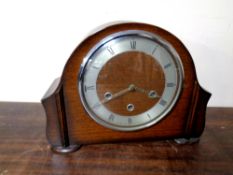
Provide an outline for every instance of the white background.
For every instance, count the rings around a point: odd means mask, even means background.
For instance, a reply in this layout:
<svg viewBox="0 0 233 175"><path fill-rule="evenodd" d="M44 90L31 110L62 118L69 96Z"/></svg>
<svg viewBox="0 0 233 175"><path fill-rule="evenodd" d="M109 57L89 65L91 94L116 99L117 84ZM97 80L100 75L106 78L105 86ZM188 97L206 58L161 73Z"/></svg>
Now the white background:
<svg viewBox="0 0 233 175"><path fill-rule="evenodd" d="M133 21L149 23L159 26L171 32L181 39L188 49L193 57L195 63L199 81L201 85L213 94L208 106L233 106L233 1L229 0L119 0L86 0L82 1L54 0L42 0L38 1L26 0L8 0L0 2L0 101L33 101L38 102L52 83L53 79L61 75L64 66L71 53L82 39L98 26L114 21Z"/></svg>

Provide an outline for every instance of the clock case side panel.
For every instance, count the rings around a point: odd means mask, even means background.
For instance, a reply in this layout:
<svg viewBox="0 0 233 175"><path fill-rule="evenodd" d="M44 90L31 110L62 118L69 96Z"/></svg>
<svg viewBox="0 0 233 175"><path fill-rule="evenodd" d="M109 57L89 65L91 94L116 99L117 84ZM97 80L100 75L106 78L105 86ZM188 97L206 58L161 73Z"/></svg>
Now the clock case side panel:
<svg viewBox="0 0 233 175"><path fill-rule="evenodd" d="M188 118L185 132L187 136L186 138L199 138L203 132L205 127L206 115L207 104L211 96L211 95L209 92L202 88L198 82L198 80L195 81L195 82L191 104L192 108L190 110L189 116Z"/></svg>
<svg viewBox="0 0 233 175"><path fill-rule="evenodd" d="M46 93L45 94L41 101L45 111L47 120L46 123L46 133L47 139L49 142L53 151L60 153L65 153L72 152L76 150L81 146L77 145L70 145L68 131L67 122L65 114L65 109L63 91L61 78L56 78L53 82Z"/></svg>

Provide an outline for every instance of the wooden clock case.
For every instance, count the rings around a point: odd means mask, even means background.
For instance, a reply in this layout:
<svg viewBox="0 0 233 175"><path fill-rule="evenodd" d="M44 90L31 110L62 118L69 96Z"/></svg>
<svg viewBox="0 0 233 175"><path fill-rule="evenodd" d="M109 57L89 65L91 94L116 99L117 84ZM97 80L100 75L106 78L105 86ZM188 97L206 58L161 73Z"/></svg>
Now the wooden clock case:
<svg viewBox="0 0 233 175"><path fill-rule="evenodd" d="M124 23L108 26L88 37L77 47L68 60L65 66L62 76L54 81L49 89L43 97L42 101L47 117L47 128L46 132L48 140L54 151L63 153L75 151L82 145L88 144L122 142L139 141L162 139L181 138L185 138L187 139L200 137L205 127L205 115L207 103L211 95L201 87L198 82L193 61L191 56L180 40L170 33L160 28L148 24L136 23ZM173 46L180 56L184 71L184 75L182 91L176 104L166 117L156 124L148 128L142 130L127 132L111 130L98 124L92 119L88 115L85 111L80 99L78 88L78 78L81 64L84 58L93 46L97 44L101 40L111 34L127 30L143 30L158 35L167 41Z"/></svg>

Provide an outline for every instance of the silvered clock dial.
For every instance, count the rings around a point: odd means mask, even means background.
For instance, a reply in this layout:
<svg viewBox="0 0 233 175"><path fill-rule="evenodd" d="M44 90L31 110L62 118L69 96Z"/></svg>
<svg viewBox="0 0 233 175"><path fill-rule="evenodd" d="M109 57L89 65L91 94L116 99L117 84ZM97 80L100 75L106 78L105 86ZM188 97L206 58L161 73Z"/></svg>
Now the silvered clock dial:
<svg viewBox="0 0 233 175"><path fill-rule="evenodd" d="M116 33L105 38L95 45L88 54L82 64L79 80L79 90L83 104L90 117L100 124L106 127L117 130L126 131L130 131L142 129L150 126L156 123L164 117L174 106L182 88L183 70L179 56L173 47L167 42L155 34L138 30L130 30L128 31Z"/></svg>

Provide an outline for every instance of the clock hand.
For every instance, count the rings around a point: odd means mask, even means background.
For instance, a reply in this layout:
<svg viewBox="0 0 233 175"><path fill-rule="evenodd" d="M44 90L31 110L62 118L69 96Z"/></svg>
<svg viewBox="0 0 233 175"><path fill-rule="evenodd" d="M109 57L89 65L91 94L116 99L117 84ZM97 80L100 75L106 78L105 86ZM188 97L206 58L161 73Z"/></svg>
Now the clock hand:
<svg viewBox="0 0 233 175"><path fill-rule="evenodd" d="M151 91L147 90L146 90L142 88L140 88L136 86L134 86L134 89L139 92L144 93L146 93L148 97L152 99L157 98L159 98L160 97L156 91L154 90L149 90Z"/></svg>
<svg viewBox="0 0 233 175"><path fill-rule="evenodd" d="M104 104L110 101L123 95L131 91L134 91L135 89L135 85L131 84L130 84L128 88L122 90L112 95L112 97L108 99L104 99L100 101L100 104Z"/></svg>
<svg viewBox="0 0 233 175"><path fill-rule="evenodd" d="M144 89L140 88L136 86L135 85L135 90L142 93L146 93L148 92Z"/></svg>
<svg viewBox="0 0 233 175"><path fill-rule="evenodd" d="M114 94L113 94L111 98L106 98L102 100L97 104L94 106L99 106L100 104L104 104L123 95L131 91L137 91L142 93L146 93L147 94L149 98L153 99L154 98L158 98L160 97L157 93L156 91L152 90L149 91L135 86L134 84L130 84L128 88L122 90Z"/></svg>

